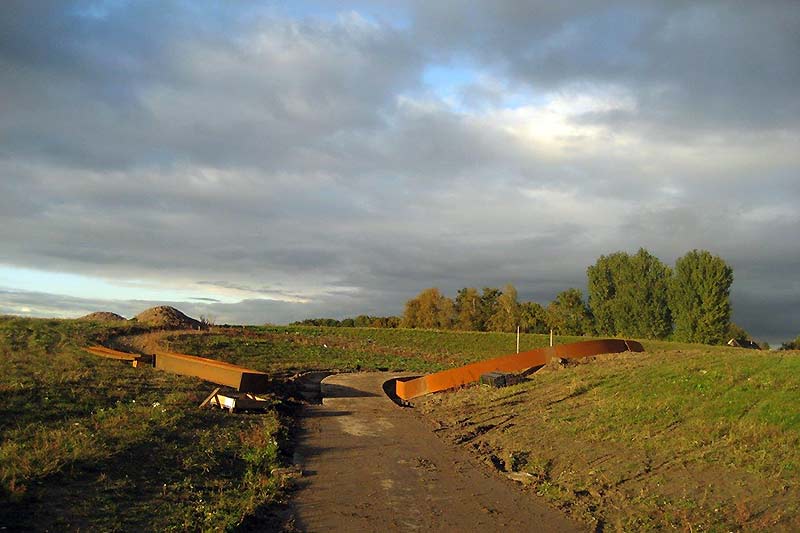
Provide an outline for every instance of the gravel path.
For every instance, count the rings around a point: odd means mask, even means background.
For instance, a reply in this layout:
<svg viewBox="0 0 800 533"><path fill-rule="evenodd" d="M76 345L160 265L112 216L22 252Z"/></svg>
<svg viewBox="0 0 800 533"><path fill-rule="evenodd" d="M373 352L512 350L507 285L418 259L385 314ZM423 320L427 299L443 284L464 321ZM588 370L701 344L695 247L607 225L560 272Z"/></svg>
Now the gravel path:
<svg viewBox="0 0 800 533"><path fill-rule="evenodd" d="M532 494L524 492L515 484L438 438L427 424L410 409L401 408L387 398L381 389L384 382L401 374L375 373L331 375L322 381L323 404L308 406L304 411L296 458L304 473L295 496L295 525L299 530L313 532L342 531L501 531L581 531L587 528L571 521Z"/></svg>

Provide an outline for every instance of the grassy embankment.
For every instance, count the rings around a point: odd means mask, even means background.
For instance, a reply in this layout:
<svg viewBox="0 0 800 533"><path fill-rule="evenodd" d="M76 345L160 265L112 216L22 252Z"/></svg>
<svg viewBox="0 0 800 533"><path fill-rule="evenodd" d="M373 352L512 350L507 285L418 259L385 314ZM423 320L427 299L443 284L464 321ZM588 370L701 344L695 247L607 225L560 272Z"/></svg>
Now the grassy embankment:
<svg viewBox="0 0 800 533"><path fill-rule="evenodd" d="M532 490L575 516L615 531L678 529L689 531L800 530L800 355L695 346L689 349L650 349L649 353L608 356L602 361L542 372L526 383L504 389L471 388L427 398L420 406L444 437L477 452L498 469L531 474L526 478Z"/></svg>
<svg viewBox="0 0 800 533"><path fill-rule="evenodd" d="M606 357L601 361L541 372L529 382L499 390L476 387L430 397L419 405L445 438L469 448L502 469L530 473L530 488L580 519L600 521L608 529L680 528L689 530L798 529L800 442L800 356L657 342L645 342L648 353ZM0 455L0 522L14 526L98 526L102 528L227 528L266 509L279 495L279 480L268 473L275 460L279 421L275 415L234 417L195 408L209 387L195 380L126 366L85 354L77 346L116 331L70 321L0 320L0 389L3 395ZM176 335L167 341L172 349L223 359L278 374L309 369L391 369L427 372L514 351L514 335L502 334L303 327L225 328L203 335ZM522 335L522 350L547 344L546 336Z"/></svg>
<svg viewBox="0 0 800 533"><path fill-rule="evenodd" d="M579 519L600 524L606 530L678 529L704 531L800 529L800 404L800 355L645 340L646 353L605 356L590 362L546 369L525 383L501 390L475 387L429 397L418 405L444 437L479 454L495 467L529 474L529 488ZM514 351L514 335L509 334L301 327L259 328L175 339L172 344L190 352L226 358L255 368L293 370L309 368L369 369L384 368L427 372ZM547 345L547 336L522 335L521 350ZM579 338L560 338L558 342L571 342Z"/></svg>
<svg viewBox="0 0 800 533"><path fill-rule="evenodd" d="M0 316L0 525L11 530L225 530L252 519L270 520L268 507L281 497L282 477L270 475L270 470L280 464L278 449L283 427L278 412L256 415L230 416L221 411L196 409L211 387L197 380L131 366L87 354L80 347L114 334L135 332L132 325L105 325L67 320L36 320Z"/></svg>

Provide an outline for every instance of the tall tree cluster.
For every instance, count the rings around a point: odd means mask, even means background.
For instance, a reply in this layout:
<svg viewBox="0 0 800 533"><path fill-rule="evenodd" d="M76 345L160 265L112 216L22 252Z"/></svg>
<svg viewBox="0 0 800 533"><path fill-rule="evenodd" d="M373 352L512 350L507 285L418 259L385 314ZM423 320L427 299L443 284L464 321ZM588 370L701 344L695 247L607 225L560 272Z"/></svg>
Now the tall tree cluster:
<svg viewBox="0 0 800 533"><path fill-rule="evenodd" d="M592 334L594 329L592 317L590 312L583 300L583 296L580 290L574 288L563 291L557 295L556 299L548 305L546 314L549 326L561 334L568 335L577 335Z"/></svg>
<svg viewBox="0 0 800 533"><path fill-rule="evenodd" d="M619 252L601 257L587 269L590 308L594 316L597 334L662 339L671 335L677 341L717 344L725 343L730 328L731 307L729 297L734 272L722 259L706 251L693 250L677 260L674 269L669 268L645 249L640 249L635 255Z"/></svg>
<svg viewBox="0 0 800 533"><path fill-rule="evenodd" d="M519 302L516 288L509 283L503 289L464 287L452 301L435 288L426 289L406 303L401 326L411 328L514 332L518 326L523 332L544 333L552 329L563 335L602 335L657 339L672 338L679 341L712 344L725 343L731 334L731 308L729 297L734 272L722 259L706 251L693 250L677 260L674 268L670 268L643 247L634 254L618 252L602 256L587 269L588 303L579 289L573 288L561 292L545 307L536 302Z"/></svg>
<svg viewBox="0 0 800 533"><path fill-rule="evenodd" d="M669 288L669 301L675 320L675 338L682 341L715 344L724 343L730 325L731 309L729 298L730 290L733 280L733 270L721 258L714 256L707 251L693 250L677 260Z"/></svg>
<svg viewBox="0 0 800 533"><path fill-rule="evenodd" d="M590 308L595 318L597 330L600 334L641 338L666 338L672 330L672 319L668 299L668 287L671 274L671 270L657 258L644 249L640 249L635 255L619 252L606 256L601 256L594 265L587 269Z"/></svg>
<svg viewBox="0 0 800 533"><path fill-rule="evenodd" d="M401 327L412 328L435 329L449 329L453 326L454 309L452 300L446 297L436 288L429 288L424 290L416 297L411 299L406 303L403 317L401 323Z"/></svg>
<svg viewBox="0 0 800 533"><path fill-rule="evenodd" d="M746 331L731 322L730 290L733 280L733 270L722 259L704 250L693 250L677 260L673 269L667 266L643 247L636 253L617 252L599 257L587 270L588 301L584 301L583 295L579 289L573 288L562 291L545 307L534 301L520 302L516 288L510 283L502 289L486 287L480 291L473 287L463 287L452 301L436 288L425 289L406 303L402 317L372 317L364 315L339 321L331 319L308 319L301 324L359 327L398 327L430 329L513 332L519 327L521 331L531 333L546 333L551 329L562 335L600 335L656 339L671 338L678 341L711 344L721 344L732 338L742 344L750 338ZM800 338L793 344L788 342L785 347L800 346Z"/></svg>

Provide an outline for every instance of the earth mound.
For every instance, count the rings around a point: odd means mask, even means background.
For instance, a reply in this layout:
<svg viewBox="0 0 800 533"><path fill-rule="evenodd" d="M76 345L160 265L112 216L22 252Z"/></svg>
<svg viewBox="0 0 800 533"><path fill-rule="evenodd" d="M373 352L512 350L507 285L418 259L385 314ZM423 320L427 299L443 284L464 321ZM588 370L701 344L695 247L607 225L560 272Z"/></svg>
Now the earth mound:
<svg viewBox="0 0 800 533"><path fill-rule="evenodd" d="M201 327L201 322L189 317L179 310L170 306L158 306L145 310L136 316L135 320L140 323L146 325L164 329L197 329Z"/></svg>
<svg viewBox="0 0 800 533"><path fill-rule="evenodd" d="M124 321L127 319L122 316L112 312L99 311L101 312L95 312L85 315L78 320L104 322L113 322Z"/></svg>

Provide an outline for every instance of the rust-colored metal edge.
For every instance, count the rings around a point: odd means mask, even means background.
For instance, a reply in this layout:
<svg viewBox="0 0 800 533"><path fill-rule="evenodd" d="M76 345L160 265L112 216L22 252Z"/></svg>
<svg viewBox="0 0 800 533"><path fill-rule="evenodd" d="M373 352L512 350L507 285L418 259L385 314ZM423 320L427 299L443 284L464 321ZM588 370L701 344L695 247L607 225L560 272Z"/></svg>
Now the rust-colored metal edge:
<svg viewBox="0 0 800 533"><path fill-rule="evenodd" d="M427 394L453 388L477 381L482 374L493 371L520 372L532 367L544 365L554 358L572 359L607 353L620 353L626 351L641 352L645 350L638 341L618 339L601 339L560 345L503 356L424 376L413 380L396 382L396 394L400 399L409 400Z"/></svg>
<svg viewBox="0 0 800 533"><path fill-rule="evenodd" d="M232 387L241 392L259 393L267 391L268 381L268 375L262 372L245 368L222 361L209 359L191 355L162 351L156 351L155 364L156 368L184 375L195 376L214 383Z"/></svg>
<svg viewBox="0 0 800 533"><path fill-rule="evenodd" d="M103 346L98 345L84 348L87 351L95 355L107 358L115 359L117 360L132 361L136 360L138 356L136 354L114 350Z"/></svg>
<svg viewBox="0 0 800 533"><path fill-rule="evenodd" d="M268 391L268 375L263 372L242 367L225 362L191 355L164 351L156 351L154 358L154 366L158 369L183 375L196 377L210 382L235 388L240 392L253 393L260 393ZM84 348L91 353L100 356L119 360L132 361L139 361L139 355L114 350L100 345Z"/></svg>

